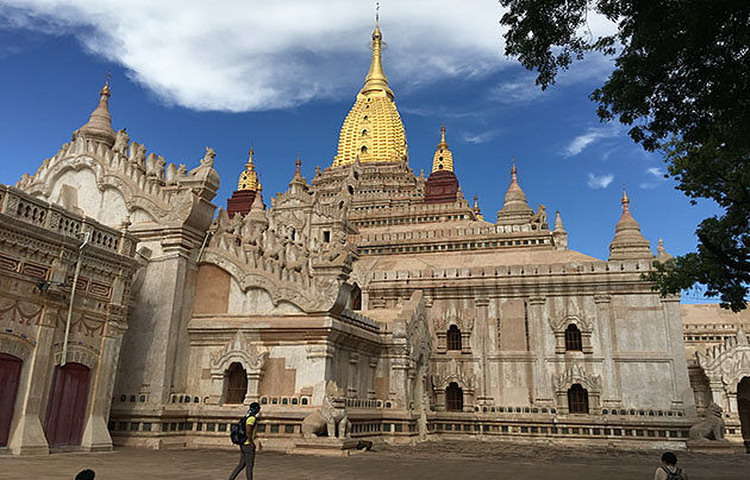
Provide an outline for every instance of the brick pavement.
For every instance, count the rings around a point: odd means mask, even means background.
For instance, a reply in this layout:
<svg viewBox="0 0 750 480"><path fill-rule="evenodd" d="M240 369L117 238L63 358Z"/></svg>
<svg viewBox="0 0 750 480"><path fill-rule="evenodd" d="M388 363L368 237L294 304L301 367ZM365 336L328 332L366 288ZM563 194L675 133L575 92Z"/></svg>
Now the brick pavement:
<svg viewBox="0 0 750 480"><path fill-rule="evenodd" d="M255 480L293 480L312 479L316 480L371 479L457 480L510 479L537 480L546 479L565 480L596 479L619 480L651 479L660 451L627 452L602 449L578 449L497 443L467 442L441 442L410 446L391 447L346 458L295 456L269 452L261 453L257 459ZM41 457L0 457L0 480L72 479L79 469L91 468L97 471L97 480L197 480L224 479L235 465L238 453L227 450L154 450L123 448L110 453L86 454L58 454ZM680 463L690 474L690 480L709 479L713 480L750 479L750 455L710 456L678 452Z"/></svg>

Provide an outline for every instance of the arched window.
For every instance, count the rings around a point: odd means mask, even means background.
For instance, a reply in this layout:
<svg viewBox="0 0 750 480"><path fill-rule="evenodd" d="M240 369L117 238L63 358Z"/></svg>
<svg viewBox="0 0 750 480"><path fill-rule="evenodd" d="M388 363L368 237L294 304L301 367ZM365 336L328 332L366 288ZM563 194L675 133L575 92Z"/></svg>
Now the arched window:
<svg viewBox="0 0 750 480"><path fill-rule="evenodd" d="M352 288L350 296L351 300L351 310L358 311L362 309L362 295L361 288L355 283Z"/></svg>
<svg viewBox="0 0 750 480"><path fill-rule="evenodd" d="M364 128L361 132L361 135L362 137L366 137L368 135L368 131L365 129Z"/></svg>
<svg viewBox="0 0 750 480"><path fill-rule="evenodd" d="M568 391L568 404L570 413L581 413L585 414L589 413L588 394L587 390L583 388L580 384L577 383L572 385Z"/></svg>
<svg viewBox="0 0 750 480"><path fill-rule="evenodd" d="M362 154L366 154L368 150L366 146L362 146L361 148L361 152Z"/></svg>
<svg viewBox="0 0 750 480"><path fill-rule="evenodd" d="M245 370L240 363L235 362L230 365L226 375L226 391L225 404L243 404L247 391L247 375Z"/></svg>
<svg viewBox="0 0 750 480"><path fill-rule="evenodd" d="M463 411L463 392L456 382L451 382L446 389L446 411Z"/></svg>
<svg viewBox="0 0 750 480"><path fill-rule="evenodd" d="M455 325L451 325L447 332L447 350L462 350L462 341L460 329Z"/></svg>
<svg viewBox="0 0 750 480"><path fill-rule="evenodd" d="M566 351L582 351L582 343L581 332L575 324L571 324L566 328L565 335L565 339Z"/></svg>

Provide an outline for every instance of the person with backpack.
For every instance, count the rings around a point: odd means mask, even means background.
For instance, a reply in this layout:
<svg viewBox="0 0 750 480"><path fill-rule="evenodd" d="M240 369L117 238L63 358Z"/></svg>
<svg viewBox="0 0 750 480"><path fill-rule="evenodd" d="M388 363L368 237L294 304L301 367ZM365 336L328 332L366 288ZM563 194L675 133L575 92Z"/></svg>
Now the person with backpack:
<svg viewBox="0 0 750 480"><path fill-rule="evenodd" d="M258 416L261 408L259 403L254 402L249 405L248 413L235 424L231 425L230 436L232 443L239 445L241 453L240 460L237 466L232 472L227 480L234 480L244 468L247 480L253 480L253 469L256 450L255 435Z"/></svg>
<svg viewBox="0 0 750 480"><path fill-rule="evenodd" d="M95 478L95 472L90 469L86 469L81 471L76 475L75 480L94 480Z"/></svg>
<svg viewBox="0 0 750 480"><path fill-rule="evenodd" d="M688 480L687 474L683 472L680 468L676 466L677 458L675 454L671 452L666 452L661 456L662 465L655 471L654 480Z"/></svg>

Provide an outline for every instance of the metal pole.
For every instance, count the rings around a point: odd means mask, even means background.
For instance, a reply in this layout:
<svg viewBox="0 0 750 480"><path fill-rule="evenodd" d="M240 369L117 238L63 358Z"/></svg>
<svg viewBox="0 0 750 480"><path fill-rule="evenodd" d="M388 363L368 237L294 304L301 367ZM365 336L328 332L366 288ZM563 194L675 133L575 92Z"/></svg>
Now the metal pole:
<svg viewBox="0 0 750 480"><path fill-rule="evenodd" d="M204 237L203 241L196 259L196 264L200 262L203 253L206 247L208 239L213 235L213 232L209 231L208 231Z"/></svg>
<svg viewBox="0 0 750 480"><path fill-rule="evenodd" d="M71 296L68 310L62 354L60 366L64 368L67 358L67 349L69 341L69 335L72 318L74 302L77 288L77 284L81 267L83 254L83 250L89 241L90 236L90 232L85 232L83 241L79 248L79 254L76 265L71 292Z"/></svg>

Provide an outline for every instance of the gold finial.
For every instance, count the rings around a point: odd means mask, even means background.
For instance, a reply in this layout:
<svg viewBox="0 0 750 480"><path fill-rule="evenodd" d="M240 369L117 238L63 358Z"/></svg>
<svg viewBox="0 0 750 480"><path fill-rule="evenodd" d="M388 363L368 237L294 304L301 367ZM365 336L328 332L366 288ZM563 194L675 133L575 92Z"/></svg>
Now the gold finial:
<svg viewBox="0 0 750 480"><path fill-rule="evenodd" d="M302 162L298 153L295 160L295 175L297 176L301 176L301 168Z"/></svg>
<svg viewBox="0 0 750 480"><path fill-rule="evenodd" d="M441 137L440 142L437 146L433 160L433 167L432 171L433 173L439 170L444 170L452 172L454 171L454 166L452 153L449 148L446 139L446 130L445 126L441 126Z"/></svg>
<svg viewBox="0 0 750 480"><path fill-rule="evenodd" d="M245 169L240 175L238 183L238 190L253 190L260 191L260 184L257 173L255 170L254 161L254 149L251 147L248 152L248 158L245 165Z"/></svg>
<svg viewBox="0 0 750 480"><path fill-rule="evenodd" d="M376 25L379 25L379 16L380 2L376 2L376 13L375 17L376 21Z"/></svg>
<svg viewBox="0 0 750 480"><path fill-rule="evenodd" d="M622 207L623 211L623 213L625 213L629 212L629 205L630 201L626 191L627 190L623 189L623 194L621 200Z"/></svg>
<svg viewBox="0 0 750 480"><path fill-rule="evenodd" d="M512 160L512 166L511 170L512 182L517 182L517 169L515 156Z"/></svg>
<svg viewBox="0 0 750 480"><path fill-rule="evenodd" d="M387 77L383 71L382 62L382 34L379 27L379 17L378 15L375 27L372 33L372 57L371 64L362 89L360 93L364 94L373 91L383 91L392 98L394 94L389 87Z"/></svg>
<svg viewBox="0 0 750 480"><path fill-rule="evenodd" d="M473 198L473 207L474 209L478 209L479 207L478 201L479 199L478 195L474 195Z"/></svg>

